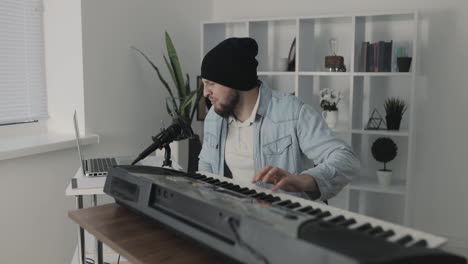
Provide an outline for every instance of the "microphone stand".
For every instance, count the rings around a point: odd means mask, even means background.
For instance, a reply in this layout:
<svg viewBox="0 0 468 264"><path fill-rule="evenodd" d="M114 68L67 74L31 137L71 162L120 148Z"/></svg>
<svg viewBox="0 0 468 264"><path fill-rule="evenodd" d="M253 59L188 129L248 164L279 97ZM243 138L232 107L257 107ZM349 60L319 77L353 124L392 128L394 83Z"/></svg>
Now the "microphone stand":
<svg viewBox="0 0 468 264"><path fill-rule="evenodd" d="M168 167L172 168L171 153L171 149L168 143L164 147L165 151L164 158L165 158L163 162L162 167Z"/></svg>

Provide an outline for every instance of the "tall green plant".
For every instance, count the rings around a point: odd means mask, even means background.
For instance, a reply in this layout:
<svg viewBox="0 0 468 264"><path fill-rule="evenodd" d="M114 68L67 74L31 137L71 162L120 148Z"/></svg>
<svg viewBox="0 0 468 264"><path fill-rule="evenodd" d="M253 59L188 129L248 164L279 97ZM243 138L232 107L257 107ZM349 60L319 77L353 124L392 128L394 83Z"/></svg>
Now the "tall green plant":
<svg viewBox="0 0 468 264"><path fill-rule="evenodd" d="M169 96L166 100L166 110L175 120L178 116L183 118L191 125L197 105L197 103L202 95L203 88L201 86L199 89L191 90L190 85L190 79L188 74L186 74L186 79L184 79L180 62L177 53L170 35L165 31L165 39L167 52L167 56L163 54L164 62L171 76L175 89L171 87L162 75L159 69L149 58L146 54L134 46L130 47L140 53L153 68L161 82L168 92ZM173 89L175 90L176 94L174 94Z"/></svg>

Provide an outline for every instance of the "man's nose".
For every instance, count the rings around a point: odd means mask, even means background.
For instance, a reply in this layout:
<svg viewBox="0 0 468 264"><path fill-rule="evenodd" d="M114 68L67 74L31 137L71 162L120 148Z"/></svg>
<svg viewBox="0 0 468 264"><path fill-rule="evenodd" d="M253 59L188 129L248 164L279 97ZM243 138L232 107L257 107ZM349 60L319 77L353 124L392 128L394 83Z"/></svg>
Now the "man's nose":
<svg viewBox="0 0 468 264"><path fill-rule="evenodd" d="M204 97L208 97L211 93L211 91L205 84L203 90L203 95Z"/></svg>

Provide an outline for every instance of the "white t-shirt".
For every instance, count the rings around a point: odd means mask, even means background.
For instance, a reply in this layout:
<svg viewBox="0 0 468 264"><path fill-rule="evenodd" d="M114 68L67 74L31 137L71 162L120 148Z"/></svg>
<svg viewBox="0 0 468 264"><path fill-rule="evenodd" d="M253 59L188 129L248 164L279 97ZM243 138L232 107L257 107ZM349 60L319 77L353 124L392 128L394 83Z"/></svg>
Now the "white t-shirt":
<svg viewBox="0 0 468 264"><path fill-rule="evenodd" d="M242 123L232 116L229 117L228 122L228 130L225 149L225 161L232 174L233 178L249 185L255 175L254 160L254 123L257 112L260 96L260 89L259 92L256 103L249 118Z"/></svg>

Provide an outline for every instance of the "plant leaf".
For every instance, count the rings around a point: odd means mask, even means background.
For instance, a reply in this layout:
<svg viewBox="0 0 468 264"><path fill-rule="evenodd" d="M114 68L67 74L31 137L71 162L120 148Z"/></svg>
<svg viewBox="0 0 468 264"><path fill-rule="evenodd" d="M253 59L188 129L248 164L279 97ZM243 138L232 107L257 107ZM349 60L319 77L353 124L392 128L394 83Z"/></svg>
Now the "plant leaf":
<svg viewBox="0 0 468 264"><path fill-rule="evenodd" d="M190 106L194 97L197 93L197 91L191 91L189 95L185 97L183 102L180 107L181 113L182 116L188 118L188 115L190 110Z"/></svg>
<svg viewBox="0 0 468 264"><path fill-rule="evenodd" d="M178 83L176 79L176 77L172 68L168 61L166 56L163 53L163 57L167 68L170 73L175 86L178 93L180 95L181 93L179 89Z"/></svg>
<svg viewBox="0 0 468 264"><path fill-rule="evenodd" d="M176 50L174 47L173 43L169 35L166 30L165 34L166 38L166 43L168 55L177 81L178 82L178 86L182 94L178 94L181 96L179 97L183 97L187 94L184 93L184 88L185 84L184 82L180 64Z"/></svg>
<svg viewBox="0 0 468 264"><path fill-rule="evenodd" d="M168 84L162 76L159 70L155 65L142 51L137 48L132 46L131 48L135 50L141 54L153 68L156 72L160 80L163 84L172 99L176 109L176 111L178 111L177 106L175 101L174 96Z"/></svg>
<svg viewBox="0 0 468 264"><path fill-rule="evenodd" d="M166 109L169 115L172 115L172 112L169 107L168 102L166 99Z"/></svg>
<svg viewBox="0 0 468 264"><path fill-rule="evenodd" d="M186 74L185 90L185 94L188 94L190 97L191 92L190 87L190 78L188 74ZM186 112L186 116L187 120L189 118L191 106L192 100L190 100L190 103L186 106L187 110L187 111L183 111ZM185 106L184 109L185 110Z"/></svg>

